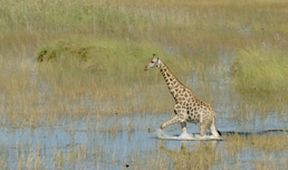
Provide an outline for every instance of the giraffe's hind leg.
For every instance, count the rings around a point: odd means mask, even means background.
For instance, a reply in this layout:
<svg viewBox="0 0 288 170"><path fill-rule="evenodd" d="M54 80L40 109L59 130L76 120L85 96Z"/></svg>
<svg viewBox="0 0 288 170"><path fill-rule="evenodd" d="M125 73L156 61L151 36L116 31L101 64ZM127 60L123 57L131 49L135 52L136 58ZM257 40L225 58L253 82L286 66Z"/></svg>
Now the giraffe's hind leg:
<svg viewBox="0 0 288 170"><path fill-rule="evenodd" d="M206 112L205 111L202 115L200 122L200 136L203 137L206 135L207 130L210 126L212 122L212 117Z"/></svg>
<svg viewBox="0 0 288 170"><path fill-rule="evenodd" d="M209 126L209 123L206 121L202 121L204 122L200 123L200 136L203 137L206 135L206 132Z"/></svg>
<svg viewBox="0 0 288 170"><path fill-rule="evenodd" d="M213 136L218 137L222 136L221 135L219 131L217 129L215 125L215 117L214 117L210 126L210 130Z"/></svg>

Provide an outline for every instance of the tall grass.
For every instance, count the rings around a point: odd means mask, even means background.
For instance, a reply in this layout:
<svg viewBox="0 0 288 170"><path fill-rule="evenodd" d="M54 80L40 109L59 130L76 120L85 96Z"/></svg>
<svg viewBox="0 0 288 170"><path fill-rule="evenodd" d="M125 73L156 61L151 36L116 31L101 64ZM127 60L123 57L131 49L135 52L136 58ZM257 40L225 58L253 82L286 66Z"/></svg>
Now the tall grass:
<svg viewBox="0 0 288 170"><path fill-rule="evenodd" d="M249 109L257 112L261 112L263 115L267 115L267 113L278 111L280 113L286 113L287 109L286 104L288 100L287 95L287 90L288 82L286 76L288 73L288 61L286 55L285 49L277 46L264 44L260 46L247 48L240 50L237 55L236 60L232 68L233 74L233 88L240 92L241 96L245 102L250 105Z"/></svg>
<svg viewBox="0 0 288 170"><path fill-rule="evenodd" d="M40 53L47 50L47 54L41 56L43 61L38 64L40 81L44 82L54 90L56 96L69 97L69 100L79 99L80 97L95 104L98 112L107 113L116 113L147 112L146 103L149 103L150 98L141 96L149 95L153 96L160 88L146 88L145 84L147 83L151 85L158 86L160 78L144 72L144 66L149 60L153 52L158 52L156 53L168 62L172 60L168 53L166 56L164 51L156 45L141 43L133 44L132 42L105 40L101 39L90 41L86 39L84 40L74 40L57 43L49 47L45 47ZM85 59L82 53L79 57L79 49L85 49ZM185 61L183 58L179 58L178 63ZM161 98L164 100L164 96L158 96ZM55 57L50 58L51 54Z"/></svg>
<svg viewBox="0 0 288 170"><path fill-rule="evenodd" d="M68 115L73 116L77 115L119 113L170 112L172 107L172 101L160 78L159 73L143 73L142 69L152 54L156 52L171 68L176 75L184 82L189 82L192 76L204 77L210 68L219 68L219 73L225 62L223 56L231 58L241 50L253 46L259 47L263 44L272 44L275 51L281 51L286 52L287 40L287 8L288 4L284 1L231 1L227 0L209 1L168 0L147 1L141 0L137 1L127 0L97 1L87 0L63 1L55 0L51 1L33 0L19 1L12 0L8 2L0 0L0 58L1 70L0 74L2 94L1 98L3 111L3 122L10 120L15 124L24 124L31 125L46 119L52 122ZM212 102L215 98L204 92L213 91L208 78L200 78L198 92L205 94ZM37 55L46 50L50 53L46 57L56 55L56 59L38 63ZM82 62L76 58L88 54ZM255 49L256 53L262 54L260 49ZM157 100L157 107L151 103ZM244 51L239 54L245 55Z"/></svg>
<svg viewBox="0 0 288 170"><path fill-rule="evenodd" d="M83 1L78 0L74 1L35 1L29 0L24 2L19 3L15 1L3 2L1 6L2 11L1 30L5 36L16 36L15 33L22 34L39 34L44 37L56 35L65 37L69 34L77 34L88 35L92 34L96 37L100 35L112 38L156 41L168 47L178 49L184 56L199 55L208 58L213 58L215 52L222 48L230 48L262 42L264 40L272 40L274 33L284 34L286 31L286 22L285 3L272 1L271 2L243 1L236 2L224 0L212 3L207 1L200 2L183 0L177 1L128 1L93 1L89 0Z"/></svg>
<svg viewBox="0 0 288 170"><path fill-rule="evenodd" d="M239 90L247 91L262 92L260 91L269 92L287 92L288 81L286 77L288 74L288 60L284 51L280 51L274 47L266 47L258 48L253 48L245 50L240 50L235 63L234 68L234 77L236 85Z"/></svg>

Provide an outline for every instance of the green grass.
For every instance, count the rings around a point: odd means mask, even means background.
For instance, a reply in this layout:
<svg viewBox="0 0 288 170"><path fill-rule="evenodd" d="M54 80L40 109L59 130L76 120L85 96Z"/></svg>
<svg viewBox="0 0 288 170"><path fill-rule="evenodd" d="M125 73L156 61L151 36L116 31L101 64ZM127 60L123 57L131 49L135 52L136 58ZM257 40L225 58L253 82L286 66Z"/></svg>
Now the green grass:
<svg viewBox="0 0 288 170"><path fill-rule="evenodd" d="M88 0L84 1L77 0L72 2L68 1L33 1L31 0L19 3L15 1L10 1L1 6L1 31L5 35L4 39L11 37L30 35L45 37L62 36L66 37L71 34L88 35L92 35L95 37L103 36L115 39L121 39L136 40L161 43L165 47L173 48L184 56L201 58L205 58L202 62L208 60L212 62L215 55L222 48L233 49L244 46L271 40L274 33L278 32L282 34L287 33L285 6L286 4L282 2L258 2L256 1L248 3L245 1L235 2L224 0L213 3L206 1L200 2L183 0L179 1L172 1L168 2L163 0L147 2L141 1L108 1L96 2Z"/></svg>
<svg viewBox="0 0 288 170"><path fill-rule="evenodd" d="M280 50L275 47L256 47L254 48L250 48L246 50L240 50L233 68L234 76L236 87L240 90L254 92L254 93L261 92L287 92L288 82L286 75L288 75L288 60L285 52Z"/></svg>
<svg viewBox="0 0 288 170"><path fill-rule="evenodd" d="M130 113L137 112L139 113L147 111L147 104L153 95L160 90L159 84L161 77L155 76L158 72L154 71L154 77L152 73L144 72L144 67L149 61L153 53L157 53L165 62L171 63L173 58L158 46L150 43L137 43L105 39L82 39L76 38L68 40L59 40L41 48L38 54L38 58L39 80L45 82L54 90L56 96L60 95L65 98L76 99L81 96L97 103L101 103L102 105L97 112L106 113ZM188 63L185 68L181 63L186 62L190 62L179 56L176 62L179 68L181 65L183 69L188 69ZM150 88L145 86L146 83L150 84ZM161 95L159 97L164 100L165 96ZM109 103L105 108L105 102ZM163 109L165 106L158 105Z"/></svg>
<svg viewBox="0 0 288 170"><path fill-rule="evenodd" d="M288 107L283 103L287 103L288 100L287 95L288 89L287 91L288 81L285 75L288 75L288 61L285 50L281 48L269 45L269 46L252 47L248 48L239 50L234 64L232 68L233 77L232 82L233 88L238 92L239 92L245 104L242 106L249 106L246 108L252 112L256 112L261 113L261 116L266 117L269 113L277 111L279 113L285 113ZM245 109L242 111L247 112Z"/></svg>

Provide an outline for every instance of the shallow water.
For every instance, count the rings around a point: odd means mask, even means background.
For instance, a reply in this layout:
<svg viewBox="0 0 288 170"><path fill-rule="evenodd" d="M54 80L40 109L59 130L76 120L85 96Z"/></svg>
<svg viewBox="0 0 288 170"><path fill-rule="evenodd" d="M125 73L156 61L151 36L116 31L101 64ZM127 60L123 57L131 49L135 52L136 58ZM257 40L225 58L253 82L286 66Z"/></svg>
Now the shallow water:
<svg viewBox="0 0 288 170"><path fill-rule="evenodd" d="M272 114L263 121L256 119L239 123L235 123L223 117L217 120L218 129L223 133L224 140L220 142L174 141L168 141L158 140L155 135L154 131L158 129L159 124L169 118L170 114L156 115L148 114L144 116L131 116L123 117L115 115L115 116L98 121L91 118L84 120L65 122L61 125L50 127L40 127L33 129L28 128L24 129L2 128L0 132L0 137L1 157L8 169L18 169L20 160L24 161L24 165L30 164L35 165L39 161L42 169L122 169L126 168L137 169L146 169L149 162L151 163L151 168L161 168L160 164L169 169L177 169L182 166L177 159L183 157L187 156L187 159L197 159L189 162L194 165L197 160L207 156L207 164L201 164L199 169L205 168L218 169L236 167L241 168L255 169L254 162L261 161L277 162L276 168L283 169L288 166L288 154L287 150L271 152L268 153L260 149L250 148L244 148L231 155L225 146L230 144L224 139L233 132L242 132L240 135L275 135L287 135L287 132L269 132L261 134L259 132L270 129L287 129L288 118L280 119ZM180 134L180 126L175 125L166 129L164 133L171 134ZM198 127L193 124L188 124L189 133L198 133ZM201 158L195 157L194 153L199 153ZM59 163L61 159L65 160L63 164ZM210 155L205 155L205 152Z"/></svg>
<svg viewBox="0 0 288 170"><path fill-rule="evenodd" d="M203 142L197 141L168 141L157 139L155 133L161 123L172 117L174 113L166 113L154 115L150 113L132 114L125 116L117 115L101 118L88 117L84 119L74 120L65 119L61 124L32 128L17 128L11 127L5 123L5 119L1 119L2 125L0 131L0 168L5 169L38 169L142 169L264 169L286 169L288 165L288 147L282 150L268 151L263 148L258 148L252 145L238 146L229 140L225 140L231 135L240 135L245 142L247 136L266 136L268 140L270 136L277 136L282 137L288 135L287 131L278 131L284 129L288 130L288 118L286 113L282 113L273 108L274 112L261 111L262 104L256 105L243 100L242 96L231 88L231 76L229 71L232 61L228 56L223 55L223 60L214 67L209 68L202 74L192 73L191 79L184 83L193 89L200 96L211 102L217 113L217 127L222 132L224 140ZM165 129L165 133L172 135L180 134L180 125L175 125ZM82 105L93 113L95 109L95 102L85 98ZM188 133L198 133L198 125L188 124ZM49 86L43 82L40 86L40 93L51 90ZM110 106L110 102L97 104L102 106ZM78 107L78 104L66 104L70 107ZM202 89L211 89L208 92ZM243 114L246 110L250 113ZM45 97L42 102L45 103Z"/></svg>
<svg viewBox="0 0 288 170"><path fill-rule="evenodd" d="M225 139L231 135L240 135L245 140L247 136L268 136L286 136L288 131L278 131L284 129L288 130L288 117L282 115L277 112L269 112L264 115L255 112L250 114L248 118L242 117L236 114L241 114L239 110L245 104L238 95L230 86L229 66L216 74L211 70L204 74L210 79L208 86L213 88L206 97L212 102L217 113L217 128L222 132L224 141L176 141L160 140L156 138L155 132L161 123L173 116L173 113L166 113L154 115L152 113L140 114L135 113L127 116L115 115L99 119L93 117L77 120L63 120L64 122L52 126L31 128L15 128L3 125L0 131L1 166L7 169L15 169L23 167L27 169L125 169L227 169L233 168L240 169L260 169L264 168L275 169L285 169L288 165L288 148L268 152L264 149L256 148L252 145L242 147L236 146L236 150L232 149L234 144L230 141ZM200 92L199 96L206 96L205 92L198 90L203 88L200 83L195 74L192 79L187 82L195 91ZM174 125L164 130L166 134L174 135L180 133L180 125ZM188 124L188 129L189 133L199 133L198 125L192 124ZM87 100L87 107L90 107L90 102Z"/></svg>

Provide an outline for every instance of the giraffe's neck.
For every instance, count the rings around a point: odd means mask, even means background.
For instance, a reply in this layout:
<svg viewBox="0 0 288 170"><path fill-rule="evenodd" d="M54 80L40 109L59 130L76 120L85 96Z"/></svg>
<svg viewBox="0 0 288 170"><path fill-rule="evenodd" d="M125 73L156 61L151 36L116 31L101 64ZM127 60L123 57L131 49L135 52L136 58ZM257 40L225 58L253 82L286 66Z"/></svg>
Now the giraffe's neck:
<svg viewBox="0 0 288 170"><path fill-rule="evenodd" d="M166 83L170 92L176 101L178 101L180 96L177 94L181 92L181 90L183 90L187 88L174 76L170 70L165 64L161 62L159 66L160 71L163 76Z"/></svg>

